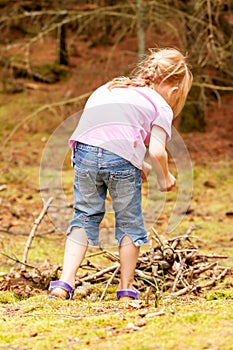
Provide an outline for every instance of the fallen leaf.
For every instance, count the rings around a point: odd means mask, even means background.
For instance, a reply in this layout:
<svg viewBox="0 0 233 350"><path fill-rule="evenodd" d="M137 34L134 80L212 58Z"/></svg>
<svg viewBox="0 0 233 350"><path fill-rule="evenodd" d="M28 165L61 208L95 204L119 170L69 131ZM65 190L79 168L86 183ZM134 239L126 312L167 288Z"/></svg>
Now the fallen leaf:
<svg viewBox="0 0 233 350"><path fill-rule="evenodd" d="M36 332L31 334L30 333L30 337L35 337L39 334Z"/></svg>
<svg viewBox="0 0 233 350"><path fill-rule="evenodd" d="M139 314L140 317L144 317L148 314L148 310L147 309L143 309L145 310L142 310Z"/></svg>
<svg viewBox="0 0 233 350"><path fill-rule="evenodd" d="M145 320L140 320L136 322L135 325L137 327L142 327L146 325L147 324Z"/></svg>
<svg viewBox="0 0 233 350"><path fill-rule="evenodd" d="M133 308L138 309L142 308L143 307L142 302L141 300L134 300L130 302L129 303L128 305Z"/></svg>
<svg viewBox="0 0 233 350"><path fill-rule="evenodd" d="M206 187L211 188L216 188L215 184L212 182L207 180L208 181L206 181L202 184Z"/></svg>
<svg viewBox="0 0 233 350"><path fill-rule="evenodd" d="M7 185L4 184L0 186L0 191L3 191L7 189Z"/></svg>
<svg viewBox="0 0 233 350"><path fill-rule="evenodd" d="M136 331L140 329L140 327L136 325L131 322L129 322L126 327L126 329L132 331Z"/></svg>

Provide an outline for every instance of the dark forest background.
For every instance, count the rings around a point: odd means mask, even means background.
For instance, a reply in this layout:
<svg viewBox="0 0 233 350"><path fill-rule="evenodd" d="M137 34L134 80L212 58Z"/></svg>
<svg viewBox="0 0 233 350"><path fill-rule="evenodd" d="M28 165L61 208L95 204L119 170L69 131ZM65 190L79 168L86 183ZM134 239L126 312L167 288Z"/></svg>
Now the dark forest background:
<svg viewBox="0 0 233 350"><path fill-rule="evenodd" d="M128 37L136 38L135 45L129 48L132 52L137 51L138 60L143 56L147 48L147 40L156 33L158 38L154 44L161 46L174 46L179 48L188 55L194 76L194 83L187 103L181 116L180 127L181 131L205 131L205 125L206 107L214 100L221 100L222 95L233 90L232 83L233 73L232 56L233 50L232 11L233 5L231 0L207 0L203 1L189 0L162 1L150 0L114 0L80 1L68 0L64 1L56 0L28 0L8 1L0 0L0 63L1 71L0 80L4 94L17 92L22 88L17 79L26 77L35 81L40 81L46 84L52 84L62 79L69 69L72 55L78 55L80 43L86 42L87 49L102 47L107 51L114 47L116 51L118 45ZM35 65L30 53L40 41L49 37L55 38L56 44L55 59L46 61L43 57L43 65ZM126 63L125 70L121 75L127 75L129 68ZM46 52L43 51L37 54L46 57Z"/></svg>

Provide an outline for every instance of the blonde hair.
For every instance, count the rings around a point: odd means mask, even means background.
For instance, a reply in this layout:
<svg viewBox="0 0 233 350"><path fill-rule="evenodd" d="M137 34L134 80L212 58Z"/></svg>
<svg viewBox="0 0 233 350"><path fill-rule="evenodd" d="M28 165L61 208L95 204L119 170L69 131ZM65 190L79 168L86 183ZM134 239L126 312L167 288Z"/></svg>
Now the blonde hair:
<svg viewBox="0 0 233 350"><path fill-rule="evenodd" d="M142 86L149 87L156 90L161 84L166 84L170 90L170 95L173 97L168 100L175 117L179 114L183 108L187 96L192 84L192 74L186 61L186 57L178 50L173 48L162 48L160 49L150 49L147 57L139 63L137 67L132 72L130 77L122 77L116 78L109 82L108 87L110 90L115 87Z"/></svg>

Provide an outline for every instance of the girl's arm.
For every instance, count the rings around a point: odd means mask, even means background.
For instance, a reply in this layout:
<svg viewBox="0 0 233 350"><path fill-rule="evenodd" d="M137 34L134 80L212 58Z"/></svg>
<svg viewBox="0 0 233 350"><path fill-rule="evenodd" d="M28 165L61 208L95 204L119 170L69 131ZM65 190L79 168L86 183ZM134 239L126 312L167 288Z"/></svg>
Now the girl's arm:
<svg viewBox="0 0 233 350"><path fill-rule="evenodd" d="M152 166L148 163L145 161L143 161L142 168L142 180L145 181L149 175L152 168Z"/></svg>
<svg viewBox="0 0 233 350"><path fill-rule="evenodd" d="M154 125L152 129L150 141L149 146L149 153L152 165L156 173L157 177L158 184L161 191L170 191L176 185L176 181L174 176L169 172L168 167L168 156L165 148L166 140L166 134L164 130L158 126Z"/></svg>

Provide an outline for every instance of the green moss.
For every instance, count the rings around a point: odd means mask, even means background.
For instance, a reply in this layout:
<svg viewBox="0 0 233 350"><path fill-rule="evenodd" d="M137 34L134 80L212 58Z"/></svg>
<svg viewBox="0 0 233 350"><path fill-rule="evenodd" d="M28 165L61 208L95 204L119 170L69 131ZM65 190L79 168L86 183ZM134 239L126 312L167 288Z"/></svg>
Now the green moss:
<svg viewBox="0 0 233 350"><path fill-rule="evenodd" d="M23 299L16 294L8 291L0 291L0 304L14 304L20 300L21 300Z"/></svg>
<svg viewBox="0 0 233 350"><path fill-rule="evenodd" d="M233 291L228 289L224 290L211 291L205 296L206 300L210 301L213 300L225 300L230 299L228 300L233 300Z"/></svg>
<svg viewBox="0 0 233 350"><path fill-rule="evenodd" d="M62 80L66 80L68 78L69 74L68 68L67 67L63 65L53 64L47 64L43 65L34 67L36 73L37 72L38 73L47 80L47 82L51 83L55 83Z"/></svg>

